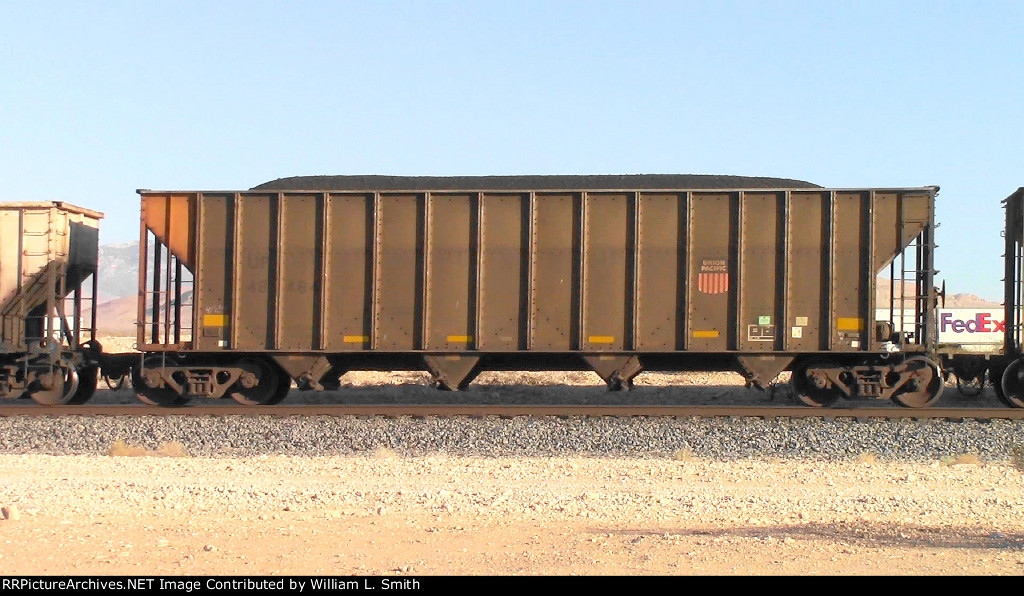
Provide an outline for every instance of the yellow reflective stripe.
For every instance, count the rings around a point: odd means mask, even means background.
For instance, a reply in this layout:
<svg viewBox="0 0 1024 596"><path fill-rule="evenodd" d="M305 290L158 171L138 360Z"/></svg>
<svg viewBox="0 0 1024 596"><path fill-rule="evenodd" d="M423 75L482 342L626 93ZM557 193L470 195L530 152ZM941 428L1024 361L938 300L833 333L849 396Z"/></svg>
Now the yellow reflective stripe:
<svg viewBox="0 0 1024 596"><path fill-rule="evenodd" d="M369 340L369 336L361 335L343 335L343 343L367 343Z"/></svg>
<svg viewBox="0 0 1024 596"><path fill-rule="evenodd" d="M862 318L837 318L837 329L843 331L862 331L864 327Z"/></svg>
<svg viewBox="0 0 1024 596"><path fill-rule="evenodd" d="M228 323L228 319L227 315L221 314L206 314L203 318L203 327L225 327Z"/></svg>
<svg viewBox="0 0 1024 596"><path fill-rule="evenodd" d="M588 343L605 344L610 344L614 343L615 339L613 336L588 336Z"/></svg>
<svg viewBox="0 0 1024 596"><path fill-rule="evenodd" d="M720 332L716 330L694 330L693 333L693 337L698 338L716 338L720 336Z"/></svg>

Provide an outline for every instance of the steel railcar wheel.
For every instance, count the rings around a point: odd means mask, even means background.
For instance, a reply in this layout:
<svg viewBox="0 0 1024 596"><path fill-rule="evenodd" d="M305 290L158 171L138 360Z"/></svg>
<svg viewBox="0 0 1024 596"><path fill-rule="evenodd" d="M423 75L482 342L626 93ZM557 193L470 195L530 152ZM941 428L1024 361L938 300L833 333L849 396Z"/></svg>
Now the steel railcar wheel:
<svg viewBox="0 0 1024 596"><path fill-rule="evenodd" d="M245 371L239 379L229 390L229 395L237 402L243 405L271 405L276 404L283 400L287 395L291 385L291 379L286 374L282 374L278 368L266 360L257 358L245 358L237 364Z"/></svg>
<svg viewBox="0 0 1024 596"><path fill-rule="evenodd" d="M1008 406L1018 408L1024 408L1024 361L1018 359L1010 363L1007 367L998 383L993 383L996 385L998 397Z"/></svg>
<svg viewBox="0 0 1024 596"><path fill-rule="evenodd" d="M79 374L77 369L74 365L69 363L66 368L60 366L56 372L58 376L50 389L42 389L32 392L29 396L36 402L43 405L60 405L70 403L79 387Z"/></svg>
<svg viewBox="0 0 1024 596"><path fill-rule="evenodd" d="M66 403L70 405L77 405L85 403L92 398L97 387L98 379L98 368L94 366L83 367L79 372L79 384L77 389Z"/></svg>
<svg viewBox="0 0 1024 596"><path fill-rule="evenodd" d="M131 380L138 399L144 403L155 406L172 407L185 405L189 401L188 397L181 396L174 390L168 387L152 387L148 386L141 371L133 368ZM157 368L163 366L165 360L160 357L151 357L144 362L143 368L150 367Z"/></svg>
<svg viewBox="0 0 1024 596"><path fill-rule="evenodd" d="M904 362L913 379L908 382L914 385L907 391L894 395L891 400L903 407L920 408L932 406L940 399L944 385L942 375L938 365L929 359L921 357L913 357Z"/></svg>
<svg viewBox="0 0 1024 596"><path fill-rule="evenodd" d="M822 384L821 378L815 376L811 371L816 367L826 367L822 364L812 364L793 371L791 383L795 397L803 404L812 407L829 407L839 399L840 394L835 388L818 386Z"/></svg>

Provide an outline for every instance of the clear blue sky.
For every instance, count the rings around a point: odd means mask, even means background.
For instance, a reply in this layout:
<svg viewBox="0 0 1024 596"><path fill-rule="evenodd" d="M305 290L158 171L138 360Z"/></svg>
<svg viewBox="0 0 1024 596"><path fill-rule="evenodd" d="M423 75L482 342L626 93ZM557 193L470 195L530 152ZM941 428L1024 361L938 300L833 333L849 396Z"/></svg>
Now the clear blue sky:
<svg viewBox="0 0 1024 596"><path fill-rule="evenodd" d="M106 211L102 243L138 239L137 189L240 189L282 176L320 174L476 175L494 174L707 173L792 177L834 187L938 185L938 264L951 292L970 291L992 298L1001 297L1001 201L1024 181L1024 2L830 2L822 1L518 2L312 2L208 1L56 2L0 0L0 200L65 200Z"/></svg>

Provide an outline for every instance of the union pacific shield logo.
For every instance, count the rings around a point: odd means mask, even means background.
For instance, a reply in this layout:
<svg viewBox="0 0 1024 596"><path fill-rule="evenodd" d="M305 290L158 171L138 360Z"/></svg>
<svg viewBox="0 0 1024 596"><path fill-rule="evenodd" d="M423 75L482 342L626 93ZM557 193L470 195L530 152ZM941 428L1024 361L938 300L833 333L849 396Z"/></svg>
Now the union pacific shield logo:
<svg viewBox="0 0 1024 596"><path fill-rule="evenodd" d="M720 294L728 292L729 286L729 280L728 261L723 258L712 258L708 259L702 259L697 282L698 288L700 292L708 294Z"/></svg>
<svg viewBox="0 0 1024 596"><path fill-rule="evenodd" d="M719 294L727 292L729 287L729 273L700 273L698 276L698 288L700 292L710 294Z"/></svg>

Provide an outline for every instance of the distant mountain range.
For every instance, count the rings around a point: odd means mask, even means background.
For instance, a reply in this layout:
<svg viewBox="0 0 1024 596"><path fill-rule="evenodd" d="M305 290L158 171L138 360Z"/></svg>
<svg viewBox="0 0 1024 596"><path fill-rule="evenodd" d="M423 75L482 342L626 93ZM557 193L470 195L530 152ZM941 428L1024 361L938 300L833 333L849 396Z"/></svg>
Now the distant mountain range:
<svg viewBox="0 0 1024 596"><path fill-rule="evenodd" d="M944 301L939 297L939 306L946 308L978 308L997 307L1001 306L1001 302L996 302L984 299L972 293L947 294ZM901 298L907 308L913 308L916 292L916 283L905 283L901 294L900 284L897 282L892 289L896 297L896 302L899 303ZM889 278L879 278L876 288L876 304L880 307L889 307L890 283Z"/></svg>
<svg viewBox="0 0 1024 596"><path fill-rule="evenodd" d="M97 308L98 330L101 335L135 335L137 311L138 275L138 243L105 244L99 247L99 293L100 301ZM945 308L975 308L998 307L1000 303L983 299L972 293L959 293L946 295ZM888 305L890 286L888 279L879 279L875 300L878 305ZM907 297L907 307L911 306L916 289L913 284L907 284L902 294ZM899 284L894 293L900 294Z"/></svg>
<svg viewBox="0 0 1024 596"><path fill-rule="evenodd" d="M127 243L99 245L99 266L98 293L100 301L97 306L97 335L132 336L136 334L138 284L138 242Z"/></svg>
<svg viewBox="0 0 1024 596"><path fill-rule="evenodd" d="M138 242L132 243L99 245L99 295L101 301L130 296L134 298L138 291Z"/></svg>

